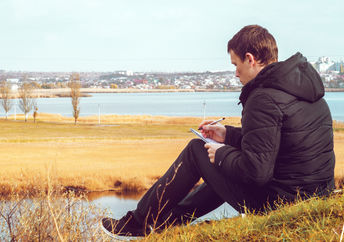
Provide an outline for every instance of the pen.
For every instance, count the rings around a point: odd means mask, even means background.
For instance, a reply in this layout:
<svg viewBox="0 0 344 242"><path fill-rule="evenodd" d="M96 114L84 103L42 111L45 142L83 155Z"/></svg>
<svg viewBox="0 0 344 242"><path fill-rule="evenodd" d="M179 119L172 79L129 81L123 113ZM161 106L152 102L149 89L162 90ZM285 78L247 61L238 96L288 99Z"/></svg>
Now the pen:
<svg viewBox="0 0 344 242"><path fill-rule="evenodd" d="M209 124L207 125L212 125L217 123L225 119L225 117L222 118L212 122ZM201 128L198 128L198 130L202 130L202 126Z"/></svg>

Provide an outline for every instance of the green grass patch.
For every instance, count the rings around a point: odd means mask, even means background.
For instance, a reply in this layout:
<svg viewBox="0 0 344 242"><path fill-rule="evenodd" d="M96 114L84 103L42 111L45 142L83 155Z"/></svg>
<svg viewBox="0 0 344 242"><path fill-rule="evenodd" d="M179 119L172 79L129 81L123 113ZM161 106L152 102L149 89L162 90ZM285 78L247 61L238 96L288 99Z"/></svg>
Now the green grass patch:
<svg viewBox="0 0 344 242"><path fill-rule="evenodd" d="M344 194L338 194L327 198L313 198L309 200L287 205L281 205L279 209L268 213L259 215L247 214L245 218L238 217L194 225L182 226L171 228L160 234L154 234L148 237L146 241L339 241L342 231L344 223Z"/></svg>

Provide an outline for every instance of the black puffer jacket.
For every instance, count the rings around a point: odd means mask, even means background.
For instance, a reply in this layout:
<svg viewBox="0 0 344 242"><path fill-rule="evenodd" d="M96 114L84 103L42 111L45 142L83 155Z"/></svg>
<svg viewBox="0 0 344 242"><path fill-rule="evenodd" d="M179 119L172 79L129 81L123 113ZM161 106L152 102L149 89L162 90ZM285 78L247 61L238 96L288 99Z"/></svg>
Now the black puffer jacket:
<svg viewBox="0 0 344 242"><path fill-rule="evenodd" d="M267 189L270 198L283 197L288 200L293 200L299 191L302 196L307 196L317 194L321 195L334 188L334 175L335 157L333 149L333 140L332 119L327 103L323 98L324 94L324 88L320 77L316 71L301 54L297 53L285 61L271 64L264 68L256 77L243 87L240 99L243 106L242 117L242 128L227 126L226 145L218 149L215 156L215 163L228 178L240 183L250 184L260 189Z"/></svg>

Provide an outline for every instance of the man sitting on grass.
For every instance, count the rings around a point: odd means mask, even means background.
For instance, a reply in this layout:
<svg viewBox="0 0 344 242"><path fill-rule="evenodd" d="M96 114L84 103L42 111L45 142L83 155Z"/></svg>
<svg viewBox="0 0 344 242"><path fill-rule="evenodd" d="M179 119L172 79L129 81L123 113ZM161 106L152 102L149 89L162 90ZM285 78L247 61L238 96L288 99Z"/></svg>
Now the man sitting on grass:
<svg viewBox="0 0 344 242"><path fill-rule="evenodd" d="M229 41L227 49L232 62L236 67L236 75L243 85L240 97L240 101L243 106L242 117L242 128L220 125L222 124L210 125L211 121L205 121L200 124L203 136L212 139L222 144L205 143L200 139L195 139L190 142L163 176L149 189L138 203L136 210L128 212L122 219L102 218L102 225L105 231L112 235L135 236L144 236L152 232L173 225L184 224L209 212L226 202L242 213L246 209L257 212L272 208L277 201L293 201L298 197L323 196L329 194L334 188L334 176L335 158L333 148L332 118L327 104L324 98L324 87L320 76L301 54L297 53L285 61L278 62L278 49L274 38L266 29L256 25L251 25L243 28ZM206 182L192 190L201 177Z"/></svg>

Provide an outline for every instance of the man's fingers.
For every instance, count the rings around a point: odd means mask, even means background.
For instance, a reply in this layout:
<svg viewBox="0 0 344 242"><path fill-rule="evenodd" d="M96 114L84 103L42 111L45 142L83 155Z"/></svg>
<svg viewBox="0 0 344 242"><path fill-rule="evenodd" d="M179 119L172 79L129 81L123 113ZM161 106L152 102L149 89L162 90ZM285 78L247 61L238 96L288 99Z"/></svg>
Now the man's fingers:
<svg viewBox="0 0 344 242"><path fill-rule="evenodd" d="M206 131L211 132L215 131L220 127L217 125L204 125L202 129Z"/></svg>
<svg viewBox="0 0 344 242"><path fill-rule="evenodd" d="M208 131L202 130L202 134L205 138L212 137L213 133L213 131Z"/></svg>
<svg viewBox="0 0 344 242"><path fill-rule="evenodd" d="M203 126L209 124L213 122L213 120L205 120L200 123L198 128L201 129L199 128L203 128Z"/></svg>
<svg viewBox="0 0 344 242"><path fill-rule="evenodd" d="M214 163L214 157L213 153L211 153L208 155L211 163Z"/></svg>
<svg viewBox="0 0 344 242"><path fill-rule="evenodd" d="M209 158L211 163L214 163L215 161L215 153L217 149L225 145L223 144L213 144L207 143L203 146L207 149L208 155Z"/></svg>
<svg viewBox="0 0 344 242"><path fill-rule="evenodd" d="M206 143L204 146L207 150L209 155L212 155L214 152L214 150L211 144L210 143Z"/></svg>
<svg viewBox="0 0 344 242"><path fill-rule="evenodd" d="M214 163L215 156L215 152L214 147L209 143L207 143L203 146L206 148L208 152L208 156L210 160L211 163Z"/></svg>

